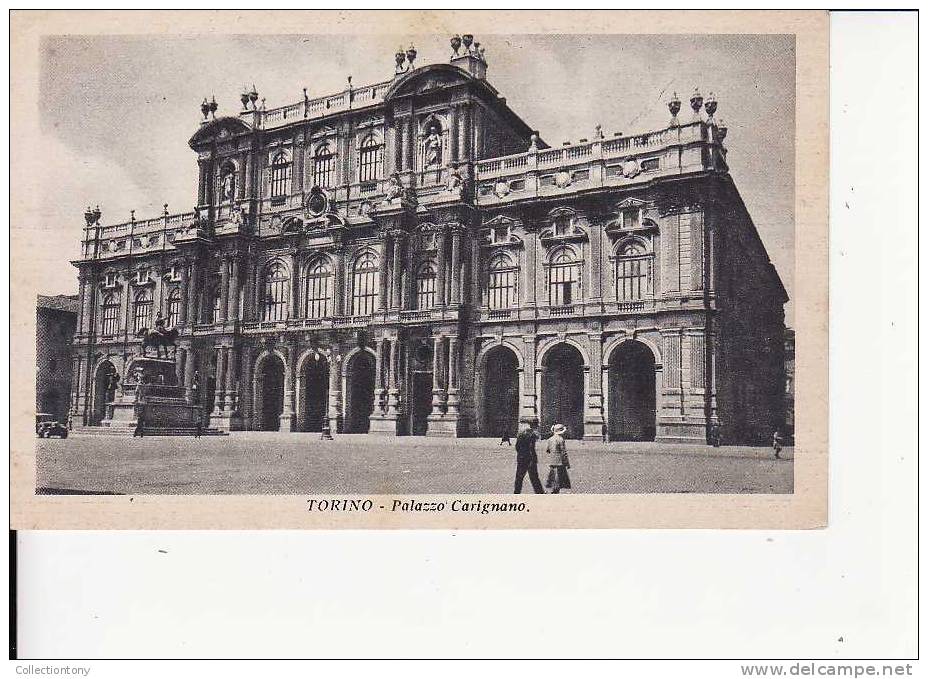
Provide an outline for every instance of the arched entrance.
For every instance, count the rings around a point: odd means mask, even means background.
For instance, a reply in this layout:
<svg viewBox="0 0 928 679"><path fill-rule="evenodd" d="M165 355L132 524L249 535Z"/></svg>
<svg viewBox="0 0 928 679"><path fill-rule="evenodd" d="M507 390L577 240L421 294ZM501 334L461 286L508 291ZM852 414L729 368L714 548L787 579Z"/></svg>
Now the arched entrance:
<svg viewBox="0 0 928 679"><path fill-rule="evenodd" d="M630 340L622 343L612 352L608 373L608 423L609 439L615 441L653 441L656 433L656 408L655 363L653 353L646 345L638 341Z"/></svg>
<svg viewBox="0 0 928 679"><path fill-rule="evenodd" d="M545 354L543 361L544 368L541 393L541 425L543 434L549 433L552 425L556 423L563 423L568 429L566 436L570 438L582 439L584 432L584 359L577 348L567 343L560 343Z"/></svg>
<svg viewBox="0 0 928 679"><path fill-rule="evenodd" d="M375 366L373 356L365 350L360 350L348 362L346 374L347 399L344 423L344 433L368 433L370 424L369 419L373 411L374 399Z"/></svg>
<svg viewBox="0 0 928 679"><path fill-rule="evenodd" d="M108 360L104 360L97 368L96 376L94 382L93 405L90 424L98 427L106 416L107 403L111 401L114 396L113 386L115 386L113 379L117 374L116 367Z"/></svg>
<svg viewBox="0 0 928 679"><path fill-rule="evenodd" d="M257 401L255 410L258 416L258 429L266 431L278 431L280 427L280 416L283 410L284 392L284 363L277 354L270 354L265 359L256 375L256 391Z"/></svg>
<svg viewBox="0 0 928 679"><path fill-rule="evenodd" d="M518 358L510 348L499 345L488 352L485 359L482 380L483 436L500 437L505 434L515 435L518 426L519 404L519 369Z"/></svg>
<svg viewBox="0 0 928 679"><path fill-rule="evenodd" d="M304 361L301 373L299 427L301 431L312 432L322 432L324 422L327 418L328 402L329 368L327 359L321 354L315 354L310 356Z"/></svg>

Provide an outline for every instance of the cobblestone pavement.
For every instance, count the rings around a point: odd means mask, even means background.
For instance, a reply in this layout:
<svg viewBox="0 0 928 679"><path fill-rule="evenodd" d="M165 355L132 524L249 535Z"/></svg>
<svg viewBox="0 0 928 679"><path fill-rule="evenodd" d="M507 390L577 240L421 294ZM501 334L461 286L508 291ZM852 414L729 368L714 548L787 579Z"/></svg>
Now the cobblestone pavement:
<svg viewBox="0 0 928 679"><path fill-rule="evenodd" d="M514 448L489 439L434 439L419 437L390 438L361 435L342 435L333 441L321 441L317 433L284 434L271 432L237 432L227 437L150 437L139 439L73 435L67 439L37 439L37 490L42 493L189 494L328 494L511 493L515 466ZM574 493L790 493L793 487L792 448L785 448L779 461L768 447L721 447L647 443L588 443L568 441ZM532 492L527 477L522 492Z"/></svg>

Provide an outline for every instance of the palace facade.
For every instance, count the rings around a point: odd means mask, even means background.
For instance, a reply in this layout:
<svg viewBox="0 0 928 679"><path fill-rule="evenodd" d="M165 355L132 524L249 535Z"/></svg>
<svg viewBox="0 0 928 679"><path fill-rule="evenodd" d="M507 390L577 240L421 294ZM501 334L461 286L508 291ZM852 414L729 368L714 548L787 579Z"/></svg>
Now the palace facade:
<svg viewBox="0 0 928 679"><path fill-rule="evenodd" d="M726 166L726 129L715 120L716 100L694 94L683 111L675 94L667 127L643 135L605 137L598 128L592 138L551 149L487 82L484 52L471 36L453 39L450 63L415 66L415 49L396 53L392 79L313 99L267 109L255 90L242 93L240 114L217 117L215 102L203 101L203 120L189 142L200 168L195 211L105 224L99 209L86 211L79 271L81 311L73 347L73 420L93 427L106 418L110 382L140 350L139 330L152 328L159 312L178 332L176 372L210 428L359 433L442 436L495 436L515 430L518 420L539 417L543 428L562 421L575 439L702 441L719 429L725 442L767 440L783 418L783 305L788 298Z"/></svg>

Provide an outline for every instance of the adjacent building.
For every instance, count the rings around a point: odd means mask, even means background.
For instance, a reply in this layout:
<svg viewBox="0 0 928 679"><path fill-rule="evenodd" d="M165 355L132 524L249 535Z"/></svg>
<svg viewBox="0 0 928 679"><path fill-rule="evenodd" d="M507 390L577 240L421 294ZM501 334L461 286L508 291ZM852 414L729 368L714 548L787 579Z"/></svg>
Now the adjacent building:
<svg viewBox="0 0 928 679"><path fill-rule="evenodd" d="M307 431L443 436L498 436L524 419L566 423L572 438L701 442L718 426L725 441L767 440L783 418L783 306L788 297L727 169L725 128L714 117L718 102L695 93L684 107L674 94L666 128L639 135L606 137L599 129L588 139L551 149L490 84L483 49L466 35L452 39L450 63L415 66L416 51L396 52L391 79L323 96L267 109L257 91L243 92L238 115L218 115L215 102L203 101L203 120L189 141L200 170L194 211L114 224L87 208L79 270L81 310L73 356L75 418L92 427L103 419L111 374L120 375L159 313L180 332L175 359L178 377L201 405L209 425L227 429Z"/></svg>
<svg viewBox="0 0 928 679"><path fill-rule="evenodd" d="M72 365L73 339L78 321L79 299L77 295L39 296L37 300L36 315L36 412L55 415L57 422L65 423L69 415L72 391Z"/></svg>

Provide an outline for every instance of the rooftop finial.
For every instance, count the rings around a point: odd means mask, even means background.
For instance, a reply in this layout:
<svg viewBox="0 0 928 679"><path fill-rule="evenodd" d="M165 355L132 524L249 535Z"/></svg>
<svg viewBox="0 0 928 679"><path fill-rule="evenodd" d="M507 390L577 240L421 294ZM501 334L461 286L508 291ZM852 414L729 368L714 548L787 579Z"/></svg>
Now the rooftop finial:
<svg viewBox="0 0 928 679"><path fill-rule="evenodd" d="M256 108L256 103L258 99L258 93L253 82L251 91L248 93L249 99L251 103L253 108Z"/></svg>
<svg viewBox="0 0 928 679"><path fill-rule="evenodd" d="M408 70L405 66L404 63L406 59L406 55L401 45L397 50L395 54L395 74L399 75L404 73Z"/></svg>
<svg viewBox="0 0 928 679"><path fill-rule="evenodd" d="M453 51L452 58L453 59L459 56L459 50L461 46L462 40L460 35L456 34L450 39L450 43Z"/></svg>
<svg viewBox="0 0 928 679"><path fill-rule="evenodd" d="M714 93L710 91L705 101L705 110L708 116L708 124L714 124L713 117L717 109L718 103Z"/></svg>
<svg viewBox="0 0 928 679"><path fill-rule="evenodd" d="M215 95L212 95L211 100L209 103L209 110L213 120L215 120L215 115L218 108L218 105L215 99Z"/></svg>
<svg viewBox="0 0 928 679"><path fill-rule="evenodd" d="M204 123L207 119L209 114L210 108L210 104L205 96L204 99L200 107L200 109L204 119Z"/></svg>
<svg viewBox="0 0 928 679"><path fill-rule="evenodd" d="M697 86L694 90L694 92L690 99L690 103L694 113L694 120L701 120L700 111L702 107L704 100Z"/></svg>
<svg viewBox="0 0 928 679"><path fill-rule="evenodd" d="M675 90L672 97L667 104L672 117L671 116L670 126L675 127L679 125L678 114L681 107L681 102Z"/></svg>
<svg viewBox="0 0 928 679"><path fill-rule="evenodd" d="M414 68L414 62L417 56L417 51L411 42L405 54L408 61L410 70Z"/></svg>

